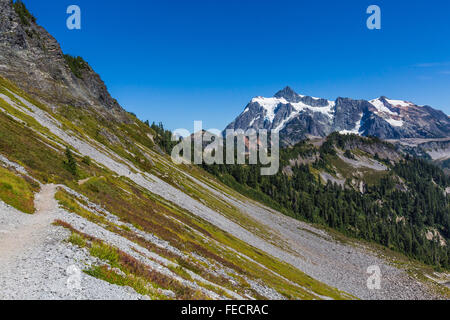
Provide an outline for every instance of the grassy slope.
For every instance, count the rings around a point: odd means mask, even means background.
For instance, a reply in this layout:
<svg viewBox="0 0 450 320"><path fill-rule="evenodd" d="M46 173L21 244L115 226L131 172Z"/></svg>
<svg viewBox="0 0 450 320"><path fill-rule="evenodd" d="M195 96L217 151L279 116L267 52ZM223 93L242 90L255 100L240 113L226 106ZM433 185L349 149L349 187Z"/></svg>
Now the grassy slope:
<svg viewBox="0 0 450 320"><path fill-rule="evenodd" d="M95 177L80 186L64 165L64 149L56 142L62 142L31 118L13 108L3 100L0 111L0 153L11 160L23 165L30 174L43 183L53 182L64 184L86 196L93 202L101 205L124 221L132 224L140 229L154 234L191 257L187 261L179 262L186 268L230 289L248 293L261 298L250 286L241 275L251 279L262 279L264 283L287 297L307 299L318 298L312 292L340 299L348 296L313 279L296 269L252 247L181 208L143 189L127 179L119 178L113 173L95 164L86 165L79 156L75 156L79 166L80 178ZM196 199L202 200L208 206L223 213L228 217L260 235L264 234L263 227L244 217L238 210L186 179L184 175L171 168L167 158L153 151L153 142L149 136L155 134L150 128L130 115L135 123L125 124L113 123L91 110L77 110L68 107L59 109L59 113L52 114L67 129L86 140L90 138L110 148L119 155L142 170L147 170L159 176ZM159 250L130 232L91 215L83 209L70 195L60 192L57 198L64 207L96 223L105 225L108 229L147 247L152 250ZM209 267L191 255L192 251L211 262L232 270L232 275L239 285L233 285L226 279L212 275L209 271ZM9 82L0 78L0 88L7 88L48 112L48 108L28 96ZM223 190L230 190L217 182L209 179L205 173L196 169L192 174ZM107 130L119 139L114 144L101 134L102 130ZM159 254L169 259L176 260L171 254L160 250ZM6 114L3 110L27 123L22 125ZM90 272L102 278L108 277L99 270L95 271ZM237 256L233 249L252 259ZM7 95L18 104L6 90L0 89L3 94ZM154 165L146 158L149 154ZM216 241L205 241L206 237ZM186 170L182 165L179 169Z"/></svg>
<svg viewBox="0 0 450 320"><path fill-rule="evenodd" d="M34 203L34 193L32 192L36 190L36 185L31 182L23 177L8 170L0 166L0 199L6 203L10 205L23 212L31 214L35 212Z"/></svg>

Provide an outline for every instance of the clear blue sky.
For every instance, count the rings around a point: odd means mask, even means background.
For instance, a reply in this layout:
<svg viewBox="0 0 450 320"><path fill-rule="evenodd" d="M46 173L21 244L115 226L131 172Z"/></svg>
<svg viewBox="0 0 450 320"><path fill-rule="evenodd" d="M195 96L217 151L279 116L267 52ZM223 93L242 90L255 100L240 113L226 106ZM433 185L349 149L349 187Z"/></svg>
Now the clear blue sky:
<svg viewBox="0 0 450 320"><path fill-rule="evenodd" d="M405 99L421 104L428 104L450 114L450 0L348 0L334 1L314 0L306 1L220 0L148 1L140 0L115 1L97 0L23 0L41 24L60 42L64 52L84 57L102 77L112 94L124 108L135 113L143 120L162 121L169 129L184 128L192 130L193 120L203 120L206 128L223 128L238 115L253 96L271 96L287 84L300 93L334 100L338 96L369 99L384 95L394 99ZM66 27L66 8L72 4L80 5L82 12L82 30L70 32ZM382 29L370 31L366 27L366 8L372 4L380 5L382 12Z"/></svg>

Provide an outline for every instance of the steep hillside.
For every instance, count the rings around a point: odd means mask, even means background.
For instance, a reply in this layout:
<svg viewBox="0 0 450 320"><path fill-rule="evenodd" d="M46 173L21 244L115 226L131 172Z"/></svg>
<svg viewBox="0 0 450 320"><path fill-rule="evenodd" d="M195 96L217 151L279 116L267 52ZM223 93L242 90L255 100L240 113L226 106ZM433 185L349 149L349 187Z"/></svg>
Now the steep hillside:
<svg viewBox="0 0 450 320"><path fill-rule="evenodd" d="M431 161L443 169L448 174L450 174L450 138L445 138L441 139L410 139L388 140L392 143L396 145L398 149L404 152L412 155L418 157Z"/></svg>
<svg viewBox="0 0 450 320"><path fill-rule="evenodd" d="M324 137L334 132L359 134L365 136L374 136L384 139L419 138L445 138L450 136L450 121L447 115L428 106L418 106L413 103L399 100L393 100L383 97L369 101L344 98L338 98L334 101L297 94L291 88L287 87L270 98L258 97L251 100L244 110L226 129L263 129L279 131L281 141L286 145L292 145L309 136L317 136Z"/></svg>
<svg viewBox="0 0 450 320"><path fill-rule="evenodd" d="M450 252L448 244L450 239L450 209L448 199L450 179L443 171L428 162L402 154L393 145L374 138L365 138L355 135L342 135L335 133L323 139L306 140L294 146L281 150L281 163L282 169L276 176L259 176L258 167L226 165L204 166L205 169L218 176L222 181L256 199L260 200L290 216L329 227L346 235L374 242L422 261L437 268L450 269Z"/></svg>
<svg viewBox="0 0 450 320"><path fill-rule="evenodd" d="M103 138L75 125L84 112L79 110L71 121L59 112L54 113L3 79L1 83L0 146L3 168L9 173L1 176L2 190L1 199L18 210L39 215L28 199L33 202L49 184L55 185L54 197L61 207L52 209L53 213L46 213L57 225L67 229L66 238L73 245L68 245L75 258L72 262L85 270L87 274L114 284L127 285L153 298L282 298L347 297L342 293L313 279L283 261L284 255L296 260L295 255L285 252L283 241L270 233L265 226L246 215L241 203L223 191L218 197L218 184L193 168L177 168L170 162L170 158L155 151L150 139L140 142L128 136L135 148L124 148L119 139L114 145L102 144ZM123 125L122 132L138 130L141 137L152 133L151 129L136 119L133 124ZM10 219L26 219L10 208L2 214L2 225L10 225ZM48 223L43 230L42 241L46 241L47 232L54 232ZM248 210L266 210L247 202ZM22 297L32 297L38 293L25 290ZM0 238L0 242L7 247L8 238ZM81 257L88 265L76 261L79 255L82 251ZM70 165L70 158L77 164L75 171ZM5 234L13 233L15 239L16 231L6 229ZM37 244L33 242L23 243L25 247ZM97 258L93 264L89 255Z"/></svg>
<svg viewBox="0 0 450 320"><path fill-rule="evenodd" d="M116 100L111 97L102 80L83 59L63 54L59 44L47 31L36 23L36 18L29 12L21 1L17 1L11 6L11 0L0 0L0 75L10 79L29 94L44 99L51 108L60 104L71 105L77 107L93 107L99 109L107 116L111 116L122 121L127 121L128 117Z"/></svg>
<svg viewBox="0 0 450 320"><path fill-rule="evenodd" d="M162 128L144 123L115 104L98 77L82 60L63 57L55 40L39 27L23 7L14 9L10 0L0 0L0 65L0 185L0 299L325 299L423 299L446 298L448 293L438 282L445 281L429 268L403 256L343 237L287 216L240 194L197 166L175 165L163 150L166 133ZM383 281L380 291L367 288L367 267L378 265L382 272ZM430 274L434 280L424 279L424 274Z"/></svg>

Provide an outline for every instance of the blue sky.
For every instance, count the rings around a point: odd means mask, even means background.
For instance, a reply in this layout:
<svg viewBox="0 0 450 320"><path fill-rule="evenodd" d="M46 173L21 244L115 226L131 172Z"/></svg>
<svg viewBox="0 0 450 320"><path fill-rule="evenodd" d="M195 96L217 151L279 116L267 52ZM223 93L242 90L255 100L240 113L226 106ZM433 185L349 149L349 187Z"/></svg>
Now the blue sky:
<svg viewBox="0 0 450 320"><path fill-rule="evenodd" d="M162 121L169 129L184 128L192 130L194 120L203 120L205 128L223 128L241 112L253 96L270 96L287 85L300 93L334 100L338 96L369 99L384 95L393 99L403 99L432 106L450 114L450 0L370 0L315 1L211 0L158 1L146 0L109 1L103 0L23 0L38 20L60 43L64 52L84 57L102 77L112 94L124 108L135 113L143 120ZM82 15L82 29L69 31L66 27L66 8L72 4L80 5ZM380 6L382 14L382 30L368 30L366 8L373 3Z"/></svg>

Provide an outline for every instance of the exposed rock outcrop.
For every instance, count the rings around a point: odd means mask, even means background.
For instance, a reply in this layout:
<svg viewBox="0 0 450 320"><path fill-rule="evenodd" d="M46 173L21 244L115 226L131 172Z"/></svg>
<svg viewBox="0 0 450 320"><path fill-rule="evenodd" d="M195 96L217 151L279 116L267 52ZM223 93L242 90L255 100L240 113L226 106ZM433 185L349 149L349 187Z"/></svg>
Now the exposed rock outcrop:
<svg viewBox="0 0 450 320"><path fill-rule="evenodd" d="M67 61L69 57L64 55L58 42L43 28L36 23L36 19L31 15L19 14L10 0L0 0L0 75L12 81L21 87L26 92L42 99L52 105L70 105L78 107L93 107L101 111L107 116L111 116L120 121L128 121L128 116L116 100L112 98L100 77L88 64L81 60L81 68L74 74Z"/></svg>
<svg viewBox="0 0 450 320"><path fill-rule="evenodd" d="M241 115L228 125L226 129L263 129L279 131L282 143L286 145L294 144L310 135L324 137L334 132L358 134L364 136L374 136L384 139L423 138L442 138L450 136L450 118L442 112L427 106L419 106L407 101L393 100L383 97L369 101L338 97L335 101L299 95L290 88L286 87L271 98L257 97L251 100Z"/></svg>

